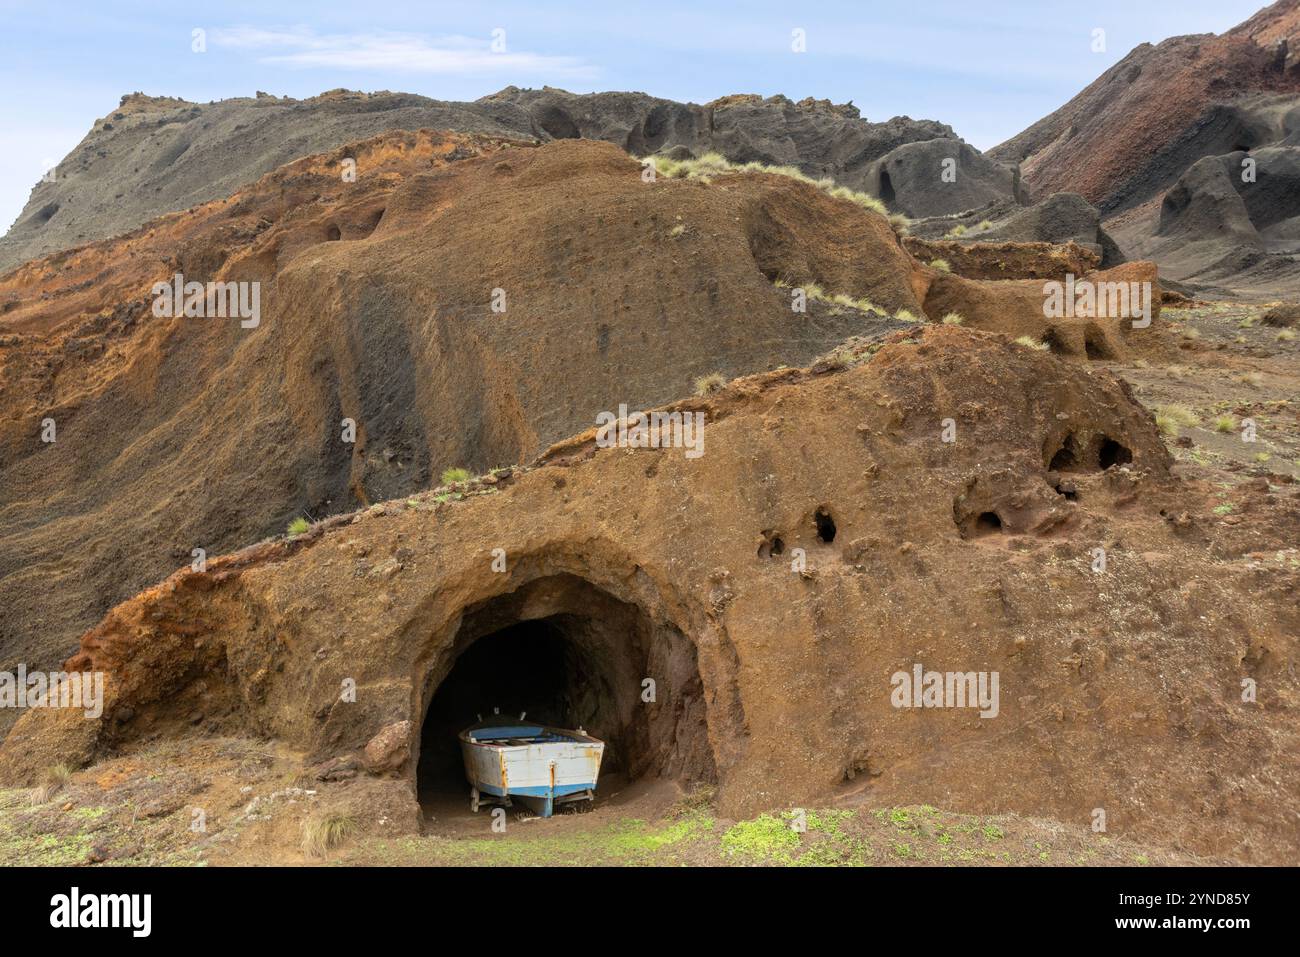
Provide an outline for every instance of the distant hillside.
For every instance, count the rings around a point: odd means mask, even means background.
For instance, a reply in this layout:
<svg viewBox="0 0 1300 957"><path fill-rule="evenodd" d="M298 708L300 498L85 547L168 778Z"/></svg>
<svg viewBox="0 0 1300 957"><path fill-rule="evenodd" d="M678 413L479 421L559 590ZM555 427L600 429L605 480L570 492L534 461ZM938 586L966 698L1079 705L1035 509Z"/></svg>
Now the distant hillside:
<svg viewBox="0 0 1300 957"><path fill-rule="evenodd" d="M987 155L1004 163L1021 163L1023 179L1037 198L1056 192L1077 192L1107 214L1138 205L1173 185L1184 170L1201 157L1251 148L1265 143L1274 132L1234 105L1235 99L1258 92L1300 92L1300 0L1281 0L1222 36L1208 34L1173 37L1156 45L1142 44L1057 111L992 150Z"/></svg>
<svg viewBox="0 0 1300 957"><path fill-rule="evenodd" d="M923 141L958 141L951 128L939 122L901 117L877 124L860 118L857 108L821 100L736 95L706 105L684 104L639 93L571 94L558 89L526 90L510 87L474 102L446 102L403 93L332 91L303 101L264 95L201 104L135 93L122 98L119 108L96 122L82 142L58 165L55 181L38 183L18 220L0 242L0 272L42 255L126 232L159 215L219 198L295 159L392 130L434 129L541 140L583 137L610 141L637 155L683 147L695 154L717 150L733 161L791 165L863 190L880 176L871 165L902 145ZM979 203L1011 191L1011 174L981 169L979 179L986 182ZM964 143L971 166L992 167ZM975 203L954 193L951 199L959 205Z"/></svg>

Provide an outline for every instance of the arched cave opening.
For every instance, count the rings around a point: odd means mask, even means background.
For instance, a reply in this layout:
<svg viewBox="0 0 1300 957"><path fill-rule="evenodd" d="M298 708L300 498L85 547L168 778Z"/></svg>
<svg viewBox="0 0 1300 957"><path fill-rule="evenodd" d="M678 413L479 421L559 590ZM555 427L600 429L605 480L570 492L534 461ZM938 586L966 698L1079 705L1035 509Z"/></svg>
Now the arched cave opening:
<svg viewBox="0 0 1300 957"><path fill-rule="evenodd" d="M888 172L882 169L880 176L879 197L882 202L890 206L896 201L896 193Z"/></svg>
<svg viewBox="0 0 1300 957"><path fill-rule="evenodd" d="M1115 466L1130 464L1133 460L1132 451L1121 443L1108 437L1103 437L1100 443L1098 453L1098 466L1102 471Z"/></svg>
<svg viewBox="0 0 1300 957"><path fill-rule="evenodd" d="M596 795L596 803L632 780L667 777L685 786L716 781L716 770L708 736L704 696L693 643L670 623L656 620L643 608L621 600L581 578L563 574L544 578L467 610L447 650L433 664L426 693L417 769L417 785L422 805L437 816L469 812L469 792L457 734L498 708L502 717L513 719L526 711L528 722L586 731L606 743Z"/></svg>

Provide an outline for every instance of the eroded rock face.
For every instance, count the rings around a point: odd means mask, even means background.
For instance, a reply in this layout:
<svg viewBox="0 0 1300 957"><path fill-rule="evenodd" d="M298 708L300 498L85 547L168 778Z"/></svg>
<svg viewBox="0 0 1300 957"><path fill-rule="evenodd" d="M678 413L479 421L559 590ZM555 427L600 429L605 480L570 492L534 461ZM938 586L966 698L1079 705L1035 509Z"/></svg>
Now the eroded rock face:
<svg viewBox="0 0 1300 957"><path fill-rule="evenodd" d="M1100 219L1097 209L1077 194L1061 193L1055 194L999 223L980 237L981 241L1011 241L1032 242L1097 244L1097 235Z"/></svg>
<svg viewBox="0 0 1300 957"><path fill-rule="evenodd" d="M1104 269L1124 263L1126 257L1102 225L1098 210L1077 194L1059 193L1050 195L1031 205L993 199L981 206L968 209L956 215L932 216L910 223L910 232L919 239L970 244L1047 244L1055 246L1071 244L1082 247L1095 254Z"/></svg>
<svg viewBox="0 0 1300 957"><path fill-rule="evenodd" d="M1224 35L1191 35L1170 38L1156 45L1141 44L1060 109L989 152L992 159L1022 163L1025 181L1035 195L1066 191L1079 193L1108 215L1143 203L1172 186L1180 174L1201 157L1265 145L1272 124L1252 109L1238 110L1239 101L1248 93L1294 93L1300 90L1300 73L1277 61L1277 38L1295 34L1300 25L1300 10L1292 0L1281 0Z"/></svg>
<svg viewBox="0 0 1300 957"><path fill-rule="evenodd" d="M1262 244L1242 196L1234 186L1234 175L1241 171L1241 162L1248 155L1244 152L1237 152L1220 157L1205 157L1194 164L1164 196L1161 205L1159 222L1156 233L1160 237L1177 238L1182 245L1207 239L1220 245L1228 241L1260 248Z"/></svg>
<svg viewBox="0 0 1300 957"><path fill-rule="evenodd" d="M1100 256L1090 247L1071 242L1061 244L1045 242L963 242L955 240L928 240L914 235L904 239L904 246L920 261L930 263L940 259L953 272L968 279L983 280L1025 279L1064 280L1067 275L1082 276L1097 270L1100 264Z"/></svg>
<svg viewBox="0 0 1300 957"><path fill-rule="evenodd" d="M1116 222L1115 235L1135 254L1158 261L1164 275L1206 296L1229 296L1271 301L1300 294L1300 274L1295 255L1300 232L1300 147L1282 141L1278 144L1203 157L1189 167L1159 201ZM1273 104L1271 111L1275 122L1286 101ZM1275 124L1263 140L1276 140L1279 134Z"/></svg>
<svg viewBox="0 0 1300 957"><path fill-rule="evenodd" d="M1172 521L1197 493L1169 477L1169 459L1151 418L1112 377L978 331L936 326L901 334L856 366L772 372L675 408L707 413L706 454L689 460L680 448L598 449L591 431L553 447L535 465L468 488L461 502L418 496L331 521L301 539L260 545L172 578L114 610L86 636L68 667L109 672L106 718L96 722L51 711L26 714L0 750L6 780L28 777L57 759L84 760L152 733L197 733L184 719L198 704L221 731L257 730L301 751L308 766L357 754L399 721L414 729L402 774L412 796L428 752L430 704L455 690L468 655L525 630L530 648L552 641L562 663L553 690L567 698L564 675L580 674L591 695L557 716L609 740L627 774L715 780L727 812L856 795L877 805L906 801L1085 820L1101 805L1115 828L1255 860L1288 860L1300 845L1286 799L1300 783L1294 763L1296 683L1281 664L1295 655L1298 612L1279 579L1240 602L1245 566L1205 563L1206 531ZM999 674L997 717L969 708L895 707L892 675L923 668ZM1269 691L1269 707L1243 707L1237 690L1245 673ZM398 573L376 581L367 571L394 558ZM1106 549L1109 573L1094 571L1096 546ZM545 662L526 665L537 683Z"/></svg>
<svg viewBox="0 0 1300 957"><path fill-rule="evenodd" d="M639 156L660 151L721 152L733 161L796 165L816 177L827 176L860 190L871 162L904 143L945 137L960 145L949 126L900 116L879 124L862 120L854 107L809 99L795 102L784 97L730 96L704 106L621 92L576 95L558 89L526 90L511 87L473 102L447 102L410 94L337 90L304 100L263 95L198 104L168 97L126 96L117 110L100 119L74 151L59 164L52 181L38 183L18 220L0 242L0 273L33 258L132 230L160 215L222 198L288 162L393 130L441 129L544 142L578 137L608 141Z"/></svg>
<svg viewBox="0 0 1300 957"><path fill-rule="evenodd" d="M1018 191L1018 169L994 162L969 145L949 137L903 144L873 163L866 176L867 188L891 209L913 219L954 214L1009 200L1018 202L1023 198Z"/></svg>
<svg viewBox="0 0 1300 957"><path fill-rule="evenodd" d="M1160 315L1162 296L1155 265L1146 261L1078 275L1052 276L1045 279L978 282L957 274L937 273L925 296L925 310L935 318L956 312L968 327L1001 333L1016 340L1025 337L1060 355L1091 359L1117 359L1129 356L1132 345L1144 337L1149 341ZM1084 286L1088 286L1089 301L1082 299Z"/></svg>
<svg viewBox="0 0 1300 957"><path fill-rule="evenodd" d="M449 466L476 470L527 461L548 444L593 424L599 411L653 406L693 391L695 378L718 372L728 377L809 360L849 336L897 325L813 304L805 314L792 311L789 291L772 285L778 275L919 314L923 276L884 218L786 177L746 174L718 183L643 180L638 162L607 142L563 141L536 148L497 139L425 132L391 134L291 164L228 199L164 218L135 233L28 264L0 280L5 346L0 364L0 513L10 517L0 538L0 568L10 612L0 619L0 652L51 665L105 609L193 558L196 547L214 555L279 532L295 514L317 517L429 488ZM237 319L153 316L153 284L184 279L259 284L261 316L253 329ZM57 442L41 441L46 418L57 423ZM348 160L356 162L355 182L341 176ZM98 557L65 567L68 554ZM63 589L61 602L46 601L51 587Z"/></svg>
<svg viewBox="0 0 1300 957"><path fill-rule="evenodd" d="M878 159L908 143L931 141L949 144L949 151L969 150L972 169L982 164L978 152L960 142L947 124L898 116L884 122L868 122L853 105L812 99L793 101L784 96L730 95L703 105L677 103L639 93L603 93L576 95L558 89L522 90L512 87L477 102L503 103L526 111L538 137L599 139L617 144L636 156L684 151L696 157L715 151L737 164L755 161L770 165L794 165L815 178L828 176L853 189L870 189L875 177L870 166Z"/></svg>

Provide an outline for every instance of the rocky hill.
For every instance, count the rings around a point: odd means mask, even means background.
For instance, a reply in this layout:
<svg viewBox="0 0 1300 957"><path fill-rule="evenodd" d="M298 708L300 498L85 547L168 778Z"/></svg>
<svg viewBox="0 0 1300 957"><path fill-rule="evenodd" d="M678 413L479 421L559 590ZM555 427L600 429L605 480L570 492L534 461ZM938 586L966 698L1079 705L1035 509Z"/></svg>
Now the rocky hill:
<svg viewBox="0 0 1300 957"><path fill-rule="evenodd" d="M1100 209L1105 227L1125 256L1156 259L1169 277L1211 294L1271 298L1300 295L1300 214L1293 171L1300 153L1300 0L1281 0L1223 35L1182 36L1138 47L1060 109L989 152L989 158L1020 165L1024 182L1034 194L1076 192Z"/></svg>
<svg viewBox="0 0 1300 957"><path fill-rule="evenodd" d="M880 188L881 173L876 164L887 157L902 194L918 202L909 153L894 154L906 144L927 144L959 157L971 174L959 189L931 190L925 209L952 212L1011 195L1014 175L960 142L946 124L900 117L876 124L862 119L855 107L808 99L795 102L783 97L731 96L700 107L636 93L573 94L554 89L526 90L511 87L473 102L445 102L408 94L383 92L370 94L338 90L302 101L265 95L200 104L139 94L124 96L119 108L97 121L78 147L58 165L54 181L38 183L20 217L0 242L0 272L44 254L126 232L159 215L216 199L303 155L319 153L390 130L440 129L546 141L579 137L613 142L636 156L683 150L695 156L716 150L732 161L795 166L814 177L829 176L854 189Z"/></svg>
<svg viewBox="0 0 1300 957"><path fill-rule="evenodd" d="M1110 833L1244 861L1286 863L1300 850L1300 829L1288 805L1298 786L1295 678L1285 672L1300 626L1293 594L1300 571L1246 553L1288 547L1300 503L1250 492L1251 530L1184 521L1213 492L1171 479L1171 458L1151 417L1112 376L985 333L936 326L895 333L876 349L853 350L810 371L784 370L748 379L671 409L706 415L708 453L692 460L680 448L600 449L591 429L553 447L529 469L514 469L333 519L290 541L264 544L177 574L115 610L85 636L69 668L108 672L110 695L98 721L61 711L31 711L0 749L0 770L7 780L35 779L50 764L80 765L156 737L269 735L297 754L321 806L345 807L374 835L418 830L417 781L461 780L459 761L442 762L447 736L440 700L477 700L518 684L528 692L509 704L529 708L558 695L570 724L602 728L612 773L716 786L721 812L744 817L768 806L914 802L1084 822L1103 806ZM891 674L917 664L1000 674L999 705L928 710L891 706ZM1251 708L1240 701L1240 677L1253 678L1268 699ZM469 647L493 649L488 669L465 669ZM638 699L646 674L658 684L652 706ZM552 646L564 667L521 650ZM940 420L954 418L958 441L943 441ZM1099 542L1110 555L1105 575L1093 568ZM338 695L346 681L356 683L355 704ZM508 558L505 572L492 569L495 549Z"/></svg>
<svg viewBox="0 0 1300 957"><path fill-rule="evenodd" d="M285 863L350 842L353 862L440 861L731 863L1292 863L1299 853L1300 415L1300 306L1288 302L1300 249L1300 147L1290 0L1220 37L1182 38L1137 51L1062 111L986 157L934 121L867 122L850 103L736 95L698 106L637 94L508 89L470 104L340 90L302 101L263 96L205 104L131 95L41 184L0 257L0 673L60 669L103 677L103 708L0 707L0 862ZM483 840L487 816L470 810L457 733L496 706L546 724L587 729L608 747L593 811L528 825L539 841ZM196 804L211 812L203 832L181 821Z"/></svg>

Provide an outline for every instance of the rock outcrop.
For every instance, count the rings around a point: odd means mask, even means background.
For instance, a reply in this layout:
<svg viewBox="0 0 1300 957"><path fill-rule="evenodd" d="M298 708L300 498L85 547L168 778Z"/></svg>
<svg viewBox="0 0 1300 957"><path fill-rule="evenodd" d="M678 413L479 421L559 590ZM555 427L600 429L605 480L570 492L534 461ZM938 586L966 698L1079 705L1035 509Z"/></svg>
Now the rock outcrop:
<svg viewBox="0 0 1300 957"><path fill-rule="evenodd" d="M609 141L637 156L677 149L696 155L716 151L733 161L796 166L816 178L828 176L853 189L864 189L874 161L906 143L939 140L968 155L971 170L993 168L942 123L898 117L877 124L861 119L855 107L808 99L796 102L784 97L730 96L704 106L679 103L639 93L572 94L559 89L525 90L511 87L473 102L445 102L409 94L383 92L371 94L340 90L303 100L262 95L201 104L138 94L125 96L118 109L99 120L75 150L58 165L51 181L38 183L20 217L0 242L0 273L42 255L127 232L160 215L223 197L288 162L389 131L429 128L546 141L581 137Z"/></svg>
<svg viewBox="0 0 1300 957"><path fill-rule="evenodd" d="M1300 4L1295 0L1280 0L1248 21L1222 35L1175 36L1156 45L1141 44L1060 109L989 152L990 159L1021 164L1025 182L1036 196L1057 192L1078 192L1108 216L1142 203L1171 187L1184 170L1201 157L1261 146L1270 126L1261 114L1236 102L1251 93L1300 93L1300 72L1293 69L1289 54L1279 63L1277 39L1300 34Z"/></svg>
<svg viewBox="0 0 1300 957"><path fill-rule="evenodd" d="M414 810L418 765L432 757L414 732L400 766L395 727L420 728L434 703L455 686L454 662L519 627L546 628L586 694L558 689L570 709L559 717L609 740L611 765L627 775L714 781L726 813L815 800L931 803L1082 821L1104 806L1111 830L1259 862L1293 860L1300 837L1289 803L1298 786L1295 710L1300 690L1283 665L1297 653L1296 571L1233 564L1230 540L1214 545L1224 561L1205 562L1208 531L1169 518L1196 508L1196 491L1169 478L1169 458L1152 419L1112 377L978 331L934 326L895 334L882 348L812 370L770 372L665 410L706 415L706 454L689 459L680 447L598 449L591 430L553 447L532 466L464 485L460 502L419 495L327 521L307 535L213 560L203 573L187 569L115 609L86 635L67 669L106 671L109 691L101 720L41 709L27 713L0 748L0 773L13 782L60 760L79 764L153 734L258 733L299 752L306 767L353 766L365 754ZM938 709L898 704L897 675L918 668L1000 675L998 700ZM474 693L489 696L520 659L499 654ZM1260 705L1241 703L1242 678L1258 681ZM187 717L200 709L208 730L197 732ZM1097 546L1109 556L1104 575L1095 570ZM651 705L641 695L649 677L658 689Z"/></svg>
<svg viewBox="0 0 1300 957"><path fill-rule="evenodd" d="M1061 109L988 153L991 159L1022 165L1024 180L1036 196L1048 191L1077 193L1099 208L1105 221L1101 233L1116 251L1106 253L1105 266L1129 258L1154 259L1168 276L1193 294L1266 300L1300 294L1300 221L1296 207L1300 120L1300 74L1295 55L1300 29L1300 1L1280 0L1224 35L1184 36L1137 48Z"/></svg>

